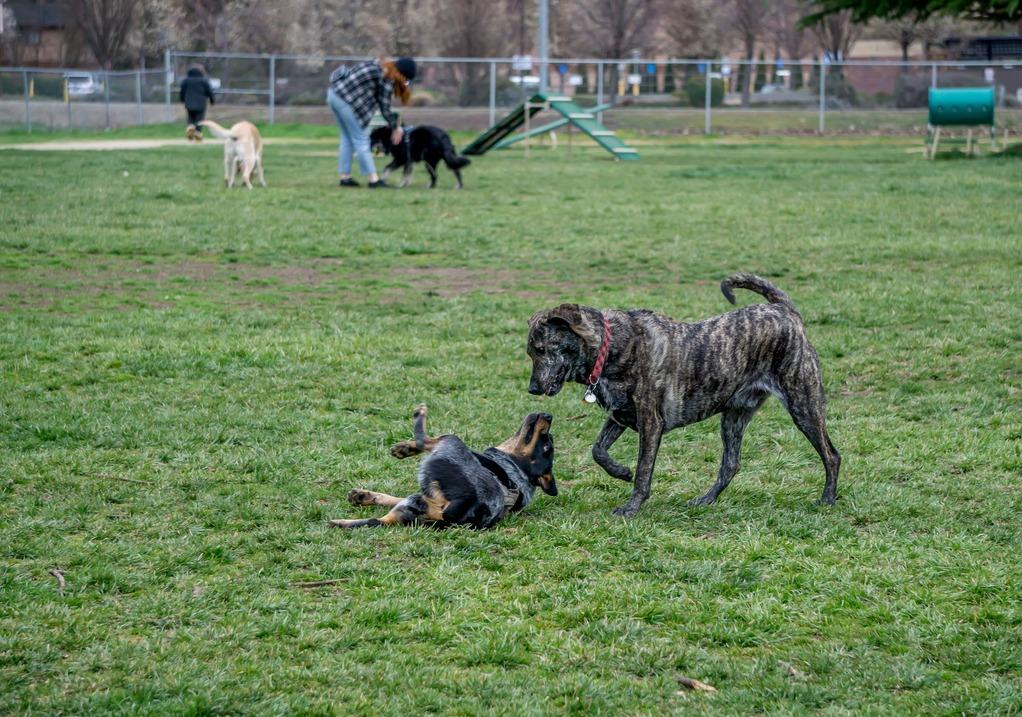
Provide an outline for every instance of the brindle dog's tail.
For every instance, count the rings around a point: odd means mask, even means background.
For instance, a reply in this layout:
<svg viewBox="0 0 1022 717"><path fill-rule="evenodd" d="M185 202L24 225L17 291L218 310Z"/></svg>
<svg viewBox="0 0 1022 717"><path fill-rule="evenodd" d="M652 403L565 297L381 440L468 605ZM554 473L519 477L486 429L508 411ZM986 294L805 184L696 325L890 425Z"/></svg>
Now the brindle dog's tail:
<svg viewBox="0 0 1022 717"><path fill-rule="evenodd" d="M740 273L730 276L721 282L721 290L726 299L732 304L737 303L732 288L747 289L763 296L771 303L783 304L797 313L797 309L786 293L782 291L763 278L749 273Z"/></svg>

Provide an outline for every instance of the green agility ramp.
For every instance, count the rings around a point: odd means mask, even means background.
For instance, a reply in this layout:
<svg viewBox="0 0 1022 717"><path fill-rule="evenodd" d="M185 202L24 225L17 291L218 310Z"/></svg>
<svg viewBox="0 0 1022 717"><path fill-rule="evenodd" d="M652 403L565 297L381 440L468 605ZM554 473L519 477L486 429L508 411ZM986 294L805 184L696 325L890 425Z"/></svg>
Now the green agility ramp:
<svg viewBox="0 0 1022 717"><path fill-rule="evenodd" d="M530 122L532 117L541 110L548 108L557 112L563 116L563 120L551 124L559 127L570 123L618 159L627 160L636 160L640 158L637 151L627 146L611 131L596 121L596 114L601 108L584 109L567 97L541 93L537 93L528 101L520 105L501 120L487 130L463 150L464 155L481 155L500 144L519 127ZM509 138L514 141L521 141L539 132L540 127L535 131L530 128L519 137ZM504 147L514 142L505 142ZM546 132L553 127L547 126Z"/></svg>
<svg viewBox="0 0 1022 717"><path fill-rule="evenodd" d="M522 141L529 138L553 131L569 124L570 120L563 118L531 129L528 133L520 133L497 142L493 147L495 149L502 149ZM608 103L595 106L586 111L594 115L612 108L613 104Z"/></svg>

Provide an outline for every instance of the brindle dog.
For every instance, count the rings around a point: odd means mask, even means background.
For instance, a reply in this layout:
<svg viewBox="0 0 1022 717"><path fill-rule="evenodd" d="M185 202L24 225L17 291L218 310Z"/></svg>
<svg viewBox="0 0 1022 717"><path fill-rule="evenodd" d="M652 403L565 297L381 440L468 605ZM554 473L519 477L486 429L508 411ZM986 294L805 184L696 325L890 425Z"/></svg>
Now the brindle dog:
<svg viewBox="0 0 1022 717"><path fill-rule="evenodd" d="M776 395L822 458L827 478L820 502L834 504L841 457L826 433L825 398L817 353L806 337L801 316L787 294L753 274L737 274L721 282L721 290L730 303L735 303L733 287L748 289L764 296L770 303L750 306L693 324L679 323L650 311L601 311L570 303L537 313L530 319L527 351L533 362L529 393L555 395L567 380L586 384L605 341L609 346L603 371L591 390L608 415L592 450L593 458L611 476L631 482L633 472L610 457L608 450L627 427L639 432L639 448L632 495L614 514L633 517L648 497L657 454L664 432L720 414L723 454L717 481L706 493L688 504L705 506L714 502L739 470L741 443L746 426L769 395Z"/></svg>
<svg viewBox="0 0 1022 717"><path fill-rule="evenodd" d="M472 451L455 435L428 437L425 425L428 409L422 404L415 411L414 440L403 441L390 448L393 457L404 458L422 453L430 453L419 467L418 480L421 492L402 498L366 490L351 490L347 499L355 506L379 505L393 509L380 519L330 520L330 526L348 528L425 524L440 527L461 524L479 528L490 528L508 514L522 509L530 503L537 486L553 497L557 495L557 487L552 473L553 441L549 431L552 419L549 413L533 413L526 417L518 431L500 445L480 453Z"/></svg>

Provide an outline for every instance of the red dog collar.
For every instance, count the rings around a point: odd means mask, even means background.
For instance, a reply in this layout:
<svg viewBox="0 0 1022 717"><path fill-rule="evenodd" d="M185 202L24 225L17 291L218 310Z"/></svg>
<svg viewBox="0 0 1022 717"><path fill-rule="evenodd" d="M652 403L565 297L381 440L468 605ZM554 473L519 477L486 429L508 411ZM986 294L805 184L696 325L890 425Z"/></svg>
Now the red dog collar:
<svg viewBox="0 0 1022 717"><path fill-rule="evenodd" d="M592 402L596 399L593 390L600 378L610 346L611 336L611 328L609 323L605 316L601 314L601 318L603 325L603 337L594 366L587 380L588 388L586 392L585 398L587 402Z"/></svg>

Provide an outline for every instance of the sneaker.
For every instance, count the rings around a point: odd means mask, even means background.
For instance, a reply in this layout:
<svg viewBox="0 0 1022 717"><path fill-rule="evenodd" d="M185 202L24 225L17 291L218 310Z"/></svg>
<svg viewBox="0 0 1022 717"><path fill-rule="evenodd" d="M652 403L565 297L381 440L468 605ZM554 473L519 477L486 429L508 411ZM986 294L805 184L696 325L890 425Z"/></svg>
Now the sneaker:
<svg viewBox="0 0 1022 717"><path fill-rule="evenodd" d="M356 187L361 186L359 182L349 177L350 178L341 179L339 182L339 186L346 187Z"/></svg>
<svg viewBox="0 0 1022 717"><path fill-rule="evenodd" d="M375 182L368 183L368 188L373 189L380 188L393 189L394 187L388 184L382 179Z"/></svg>
<svg viewBox="0 0 1022 717"><path fill-rule="evenodd" d="M196 131L195 125L188 125L186 132L186 136L188 140L194 140Z"/></svg>

